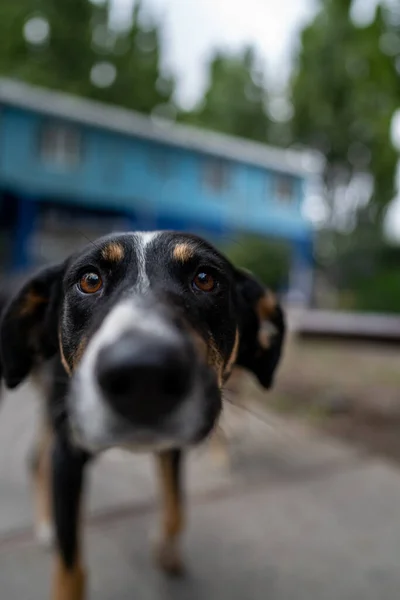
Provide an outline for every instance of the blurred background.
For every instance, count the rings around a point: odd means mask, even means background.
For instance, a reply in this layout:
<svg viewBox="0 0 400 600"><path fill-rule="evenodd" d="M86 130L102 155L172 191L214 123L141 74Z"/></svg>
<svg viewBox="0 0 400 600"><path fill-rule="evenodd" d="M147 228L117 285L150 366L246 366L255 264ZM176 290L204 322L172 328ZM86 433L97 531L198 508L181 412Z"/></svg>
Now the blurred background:
<svg viewBox="0 0 400 600"><path fill-rule="evenodd" d="M278 293L289 309L290 322L311 354L311 369L303 364L299 375L287 358L281 382L290 379L290 397L299 395L299 376L307 381L305 396L315 398L309 388L316 383L313 351L321 362L321 344L329 350L326 378L331 385L332 353L340 359L344 349L331 338L361 338L354 361L364 352L382 357L381 346L373 353L370 344L400 338L400 276L400 202L398 198L398 154L400 146L400 8L396 0L282 0L278 2L248 1L245 6L227 1L133 0L2 0L0 14L0 268L4 278L20 274L49 261L56 261L105 232L127 229L177 229L200 233L215 243L239 265L249 268ZM358 387L371 369L363 365L349 373ZM397 369L383 377L385 386L397 385Z"/></svg>
<svg viewBox="0 0 400 600"><path fill-rule="evenodd" d="M225 0L0 0L0 274L4 281L61 258L102 234L127 229L176 229L199 233L219 246L236 264L248 268L277 293L288 310L289 338L273 393L263 394L250 378L236 379L228 392L237 403L239 397L273 409L286 424L293 418L394 461L400 460L400 414L398 348L400 337L400 206L399 186L400 114L400 6L397 0L250 0L244 3Z"/></svg>
<svg viewBox="0 0 400 600"><path fill-rule="evenodd" d="M196 230L211 237L238 261L256 271L271 286L301 302L321 308L387 312L400 312L400 286L396 271L400 233L400 205L396 198L400 119L398 111L400 59L400 11L397 2L370 0L330 0L269 3L253 0L245 7L220 0L216 3L155 0L68 0L5 0L0 10L0 60L2 121L0 173L2 241L0 255L2 270L11 271L34 265L67 250L69 234L73 245L110 228L167 228ZM83 99L104 103L109 106L92 105ZM81 104L63 93L82 98Z"/></svg>

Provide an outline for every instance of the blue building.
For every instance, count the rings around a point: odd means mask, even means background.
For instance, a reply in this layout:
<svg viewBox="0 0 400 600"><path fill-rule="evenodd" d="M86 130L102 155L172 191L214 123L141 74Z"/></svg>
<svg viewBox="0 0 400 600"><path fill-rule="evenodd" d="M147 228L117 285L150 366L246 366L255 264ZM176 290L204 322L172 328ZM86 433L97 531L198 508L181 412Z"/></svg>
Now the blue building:
<svg viewBox="0 0 400 600"><path fill-rule="evenodd" d="M73 249L106 232L127 229L172 229L193 231L210 238L247 232L286 240L293 249L293 282L305 280L295 276L310 269L312 252L312 230L302 212L308 182L321 171L321 159L313 154L276 149L257 143L175 124L111 106L9 80L0 79L0 232L3 242L3 267L11 270L24 269L44 262L57 260Z"/></svg>

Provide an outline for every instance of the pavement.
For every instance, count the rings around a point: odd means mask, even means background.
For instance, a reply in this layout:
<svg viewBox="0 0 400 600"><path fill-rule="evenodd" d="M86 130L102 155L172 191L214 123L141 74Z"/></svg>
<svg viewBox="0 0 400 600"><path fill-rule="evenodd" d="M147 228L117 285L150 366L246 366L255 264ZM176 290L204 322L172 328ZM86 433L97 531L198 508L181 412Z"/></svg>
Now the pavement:
<svg viewBox="0 0 400 600"><path fill-rule="evenodd" d="M89 574L89 598L99 600L325 600L394 600L400 596L400 474L395 466L368 455L359 448L347 446L321 436L306 426L254 407L247 411L228 407L222 424L230 440L231 461L229 465L216 463L207 446L192 453L187 464L188 510L189 525L184 540L187 574L181 581L168 579L156 570L151 559L149 536L158 522L156 480L151 458L144 455L135 456L116 451L106 454L91 470L85 534L86 557ZM27 451L35 429L37 404L28 386L6 397L0 415L0 600L46 600L48 596L51 556L37 546L32 536L30 492L25 466Z"/></svg>

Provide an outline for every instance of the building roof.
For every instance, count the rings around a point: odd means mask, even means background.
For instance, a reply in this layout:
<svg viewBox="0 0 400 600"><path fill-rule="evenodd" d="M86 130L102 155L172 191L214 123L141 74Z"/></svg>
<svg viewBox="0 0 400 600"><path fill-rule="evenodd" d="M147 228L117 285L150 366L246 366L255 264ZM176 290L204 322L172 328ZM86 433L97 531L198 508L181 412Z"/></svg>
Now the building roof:
<svg viewBox="0 0 400 600"><path fill-rule="evenodd" d="M19 108L44 114L57 118L64 119L99 128L198 152L209 154L230 160L241 162L305 177L317 175L322 171L324 161L320 154L312 151L287 150L273 147L236 137L174 123L164 119L150 117L130 110L35 86L15 80L0 78L0 104L14 106Z"/></svg>

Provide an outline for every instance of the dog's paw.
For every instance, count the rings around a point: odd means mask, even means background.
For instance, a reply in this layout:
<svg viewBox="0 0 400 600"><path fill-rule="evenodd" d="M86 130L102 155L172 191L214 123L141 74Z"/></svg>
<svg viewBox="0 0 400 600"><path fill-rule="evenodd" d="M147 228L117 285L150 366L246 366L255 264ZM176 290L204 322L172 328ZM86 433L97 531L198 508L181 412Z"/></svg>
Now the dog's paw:
<svg viewBox="0 0 400 600"><path fill-rule="evenodd" d="M185 573L185 569L181 554L177 545L174 541L163 540L158 542L154 545L154 555L157 566L168 575L174 577L182 577Z"/></svg>
<svg viewBox="0 0 400 600"><path fill-rule="evenodd" d="M42 521L35 526L35 537L39 545L45 549L51 549L53 546L55 536L54 535L54 530L51 523L44 521Z"/></svg>

